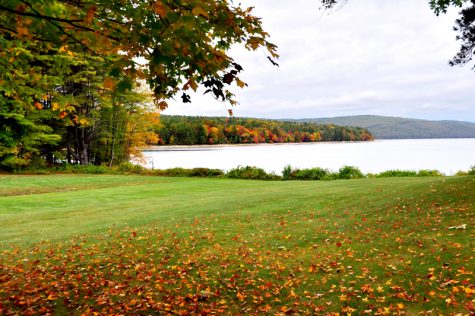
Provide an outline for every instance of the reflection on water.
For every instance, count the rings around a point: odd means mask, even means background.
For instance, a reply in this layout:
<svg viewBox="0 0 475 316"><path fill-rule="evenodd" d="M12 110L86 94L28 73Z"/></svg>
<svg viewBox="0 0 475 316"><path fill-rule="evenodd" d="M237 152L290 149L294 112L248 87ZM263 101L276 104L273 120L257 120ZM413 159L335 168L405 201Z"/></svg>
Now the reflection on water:
<svg viewBox="0 0 475 316"><path fill-rule="evenodd" d="M321 167L330 169L335 171L345 165L357 166L365 173L375 173L392 169L416 170L427 169L436 169L448 175L454 174L459 170L466 170L475 164L475 139L424 139L422 140L379 140L371 142L347 142L288 144L232 145L218 146L174 146L160 147L152 151L144 151L148 168L163 169L178 167L188 168L203 167L227 170L235 167L248 165L260 167L269 172L281 173L282 169L287 165L299 168Z"/></svg>

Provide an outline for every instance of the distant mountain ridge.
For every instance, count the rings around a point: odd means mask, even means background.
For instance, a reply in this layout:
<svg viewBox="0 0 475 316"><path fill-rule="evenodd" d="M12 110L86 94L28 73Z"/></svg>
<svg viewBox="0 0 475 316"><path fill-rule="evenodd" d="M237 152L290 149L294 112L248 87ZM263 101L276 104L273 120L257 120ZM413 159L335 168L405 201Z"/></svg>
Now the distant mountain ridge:
<svg viewBox="0 0 475 316"><path fill-rule="evenodd" d="M374 115L360 115L356 116L349 116L325 118L298 119L293 121L318 123L325 124L333 124L343 126L351 126L367 128L372 135L377 139L405 139L428 138L475 138L475 123L448 120L436 121L395 117L380 116Z"/></svg>

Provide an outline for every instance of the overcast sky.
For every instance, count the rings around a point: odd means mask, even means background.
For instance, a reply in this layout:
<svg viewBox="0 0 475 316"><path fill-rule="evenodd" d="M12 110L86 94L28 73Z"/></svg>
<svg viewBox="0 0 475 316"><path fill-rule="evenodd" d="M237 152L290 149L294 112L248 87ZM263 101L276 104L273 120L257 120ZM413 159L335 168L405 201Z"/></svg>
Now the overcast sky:
<svg viewBox="0 0 475 316"><path fill-rule="evenodd" d="M264 50L252 52L237 48L230 53L245 69L241 77L250 87L233 89L240 104L232 108L236 116L271 118L306 118L369 114L440 120L445 119L469 121L475 122L475 73L469 67L450 67L447 62L457 51L456 33L452 30L457 13L456 9L438 18L430 9L427 0L404 0L392 1L370 0L349 0L345 6L330 13L320 11L318 0L242 0L243 6L254 6L256 15L262 17L265 30L271 34L271 41L278 45L280 68L274 67L268 61ZM163 114L226 116L229 105L216 101L209 96L202 96L202 92L192 95L192 104L173 102Z"/></svg>

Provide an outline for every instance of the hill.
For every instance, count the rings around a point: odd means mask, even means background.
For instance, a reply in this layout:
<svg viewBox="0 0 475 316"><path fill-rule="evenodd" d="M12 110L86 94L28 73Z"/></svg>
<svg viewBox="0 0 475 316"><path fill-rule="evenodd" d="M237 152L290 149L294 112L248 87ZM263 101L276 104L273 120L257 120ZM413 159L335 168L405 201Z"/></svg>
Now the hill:
<svg viewBox="0 0 475 316"><path fill-rule="evenodd" d="M326 118L304 119L296 120L301 121L324 124L333 124L345 126L355 126L365 128L377 139L405 139L428 138L475 138L475 123L445 120L441 121L434 121L415 119L369 115L360 115L358 116L350 116Z"/></svg>

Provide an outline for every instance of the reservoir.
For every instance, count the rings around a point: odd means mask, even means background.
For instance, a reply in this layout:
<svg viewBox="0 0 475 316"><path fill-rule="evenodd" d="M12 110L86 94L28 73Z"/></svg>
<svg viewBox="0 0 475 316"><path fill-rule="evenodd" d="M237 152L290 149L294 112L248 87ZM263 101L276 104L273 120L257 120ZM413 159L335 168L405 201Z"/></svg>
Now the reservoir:
<svg viewBox="0 0 475 316"><path fill-rule="evenodd" d="M475 165L475 138L470 139L431 139L379 140L367 142L343 142L280 144L268 144L181 146L158 146L144 151L144 164L147 168L164 169L177 167L188 168L203 167L221 169L226 171L239 166L257 166L269 172L280 174L286 165L290 165L295 168L305 168L320 167L336 171L343 166L347 165L359 167L364 173L376 173L392 169L409 170L436 169L447 175L452 175L461 170L466 170Z"/></svg>

